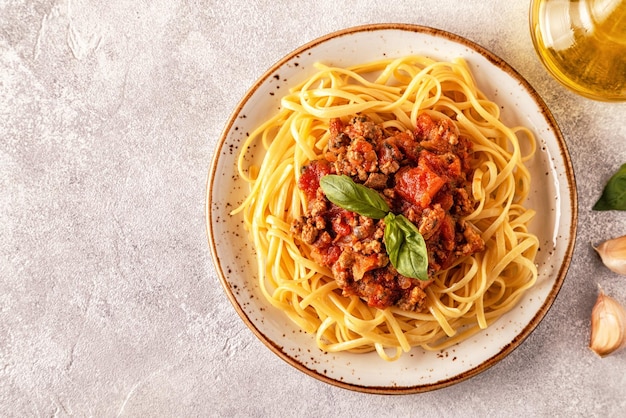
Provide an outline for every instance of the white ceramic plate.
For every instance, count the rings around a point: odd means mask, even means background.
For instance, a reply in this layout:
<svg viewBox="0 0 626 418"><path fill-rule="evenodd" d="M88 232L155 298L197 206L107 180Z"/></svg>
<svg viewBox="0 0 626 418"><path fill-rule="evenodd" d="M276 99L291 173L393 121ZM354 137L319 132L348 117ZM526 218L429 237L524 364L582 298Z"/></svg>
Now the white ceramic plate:
<svg viewBox="0 0 626 418"><path fill-rule="evenodd" d="M207 226L210 247L221 282L236 311L259 339L284 360L303 372L328 383L358 391L376 393L410 393L426 391L454 384L487 369L513 351L532 331L546 314L562 285L572 254L576 232L577 200L573 170L563 138L547 107L530 85L504 61L483 48L461 37L435 29L410 25L385 24L357 27L330 34L303 46L286 56L266 72L251 88L234 111L219 141L208 177L207 194ZM240 216L231 217L228 212L241 203L248 189L237 176L236 157L244 137L279 108L281 94L314 72L313 63L319 61L342 67L388 57L419 53L438 60L450 60L461 56L468 62L479 86L490 99L501 105L503 121L510 125L524 125L533 130L539 140L538 153L528 165L532 175L532 191L527 204L539 214L530 226L540 239L541 249L536 260L539 270L538 284L528 292L518 306L483 332L443 352L426 352L417 348L391 363L381 360L377 354L326 354L318 349L312 336L300 331L279 311L269 305L260 294L256 282L256 267L253 247L248 243Z"/></svg>

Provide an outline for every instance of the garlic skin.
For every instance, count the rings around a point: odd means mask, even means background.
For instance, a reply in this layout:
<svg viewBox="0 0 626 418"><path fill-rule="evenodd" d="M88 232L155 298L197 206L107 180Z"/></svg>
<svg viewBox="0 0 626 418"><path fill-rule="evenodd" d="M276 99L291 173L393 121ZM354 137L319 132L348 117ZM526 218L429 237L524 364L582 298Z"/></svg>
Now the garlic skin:
<svg viewBox="0 0 626 418"><path fill-rule="evenodd" d="M620 237L608 240L601 243L601 244L594 248L601 258L606 267L615 272L622 275L626 275L626 235Z"/></svg>
<svg viewBox="0 0 626 418"><path fill-rule="evenodd" d="M591 332L589 348L599 356L604 357L626 346L626 310L613 298L605 294L601 288L599 288L599 293L591 314Z"/></svg>

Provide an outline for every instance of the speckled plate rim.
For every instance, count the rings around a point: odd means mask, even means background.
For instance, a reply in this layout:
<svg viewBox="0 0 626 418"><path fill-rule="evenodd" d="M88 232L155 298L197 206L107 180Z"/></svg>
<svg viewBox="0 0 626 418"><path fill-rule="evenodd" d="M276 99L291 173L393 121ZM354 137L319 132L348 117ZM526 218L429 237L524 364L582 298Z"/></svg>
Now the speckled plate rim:
<svg viewBox="0 0 626 418"><path fill-rule="evenodd" d="M346 389L362 392L378 394L407 394L424 392L449 386L463 381L488 369L508 355L524 341L543 319L552 305L561 288L570 264L575 244L578 214L577 209L577 192L573 168L564 138L555 120L545 103L528 82L514 69L503 60L483 47L458 35L434 28L409 24L398 24L392 23L357 26L331 33L314 40L296 49L277 62L260 77L248 91L236 107L225 126L216 148L207 178L206 211L206 224L208 241L212 256L222 287L236 311L257 338L282 359L297 369L321 381ZM564 185L555 186L567 192L569 198L556 211L570 211L564 215L569 224L557 228L561 231L554 239L567 239L566 244L560 246L560 259L551 276L553 281L545 299L527 324L506 344L494 354L478 364L452 376L423 384L395 385L374 385L349 382L328 375L307 365L285 350L280 342L272 340L247 313L240 298L234 292L228 270L223 264L214 226L220 221L218 212L212 210L214 203L215 183L218 179L218 164L228 139L246 103L270 77L277 77L277 71L296 57L302 56L312 49L331 40L360 33L373 31L384 33L388 31L403 31L444 38L480 54L494 66L500 69L516 80L540 110L554 137L556 144L551 144L557 151L547 157L553 160L557 159Z"/></svg>

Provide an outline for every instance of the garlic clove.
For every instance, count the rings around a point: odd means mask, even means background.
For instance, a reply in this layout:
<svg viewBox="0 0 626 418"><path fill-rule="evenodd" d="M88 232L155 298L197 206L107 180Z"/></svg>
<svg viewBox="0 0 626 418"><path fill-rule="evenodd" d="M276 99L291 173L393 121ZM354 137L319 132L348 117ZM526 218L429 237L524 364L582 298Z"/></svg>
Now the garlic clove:
<svg viewBox="0 0 626 418"><path fill-rule="evenodd" d="M599 288L599 293L591 314L591 332L589 348L602 358L626 346L626 310L613 298L605 294L601 288Z"/></svg>
<svg viewBox="0 0 626 418"><path fill-rule="evenodd" d="M601 258L606 267L619 274L626 275L626 235L620 237L608 240L601 243L601 244L594 248Z"/></svg>

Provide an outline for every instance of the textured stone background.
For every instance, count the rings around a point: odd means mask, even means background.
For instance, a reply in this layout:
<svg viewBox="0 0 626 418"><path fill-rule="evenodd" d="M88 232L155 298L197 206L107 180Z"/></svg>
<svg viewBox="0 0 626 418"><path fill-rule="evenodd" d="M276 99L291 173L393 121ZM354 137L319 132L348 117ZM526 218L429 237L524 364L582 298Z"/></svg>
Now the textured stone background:
<svg viewBox="0 0 626 418"><path fill-rule="evenodd" d="M626 233L626 214L614 212L599 213L590 211L605 181L626 159L626 105L596 103L568 93L546 74L535 55L528 31L528 2L472 0L370 1L212 1L60 0L0 1L0 416L325 416L617 416L626 409L626 351L601 360L587 349L589 316L598 285L626 304L626 279L605 270L589 244ZM241 322L222 290L210 258L205 232L204 211L206 174L221 130L240 97L269 66L296 47L326 33L354 25L384 22L416 23L455 32L492 50L525 76L549 105L567 140L576 173L580 200L579 233L573 262L558 300L535 332L507 358L479 376L443 390L410 396L375 396L346 391L305 376L272 354Z"/></svg>

